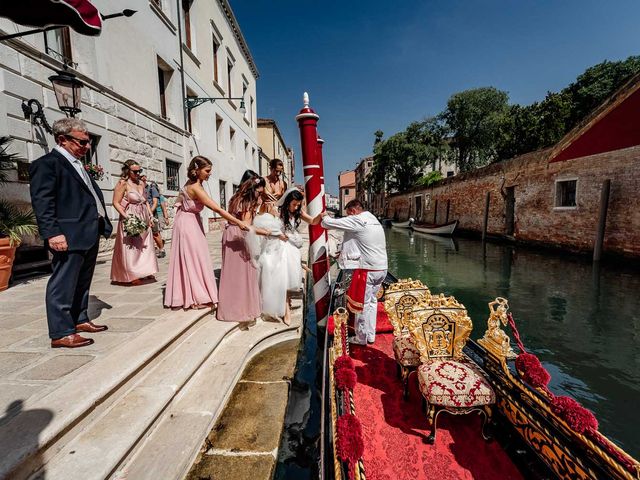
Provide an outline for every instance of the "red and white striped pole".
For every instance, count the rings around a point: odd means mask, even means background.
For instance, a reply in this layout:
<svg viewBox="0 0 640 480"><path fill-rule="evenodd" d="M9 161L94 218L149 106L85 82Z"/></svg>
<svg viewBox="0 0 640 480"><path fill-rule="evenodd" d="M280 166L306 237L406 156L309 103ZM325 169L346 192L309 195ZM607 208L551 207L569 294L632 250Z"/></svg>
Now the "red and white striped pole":
<svg viewBox="0 0 640 480"><path fill-rule="evenodd" d="M308 214L313 217L322 212L325 206L323 169L322 160L321 142L318 138L317 129L317 122L319 117L309 106L309 95L305 92L303 101L305 105L296 117L300 128L303 169L305 181L305 191ZM319 325L326 325L329 313L330 291L329 267L325 229L320 225L310 225L309 229L310 239L310 255L313 280L313 287L316 318Z"/></svg>

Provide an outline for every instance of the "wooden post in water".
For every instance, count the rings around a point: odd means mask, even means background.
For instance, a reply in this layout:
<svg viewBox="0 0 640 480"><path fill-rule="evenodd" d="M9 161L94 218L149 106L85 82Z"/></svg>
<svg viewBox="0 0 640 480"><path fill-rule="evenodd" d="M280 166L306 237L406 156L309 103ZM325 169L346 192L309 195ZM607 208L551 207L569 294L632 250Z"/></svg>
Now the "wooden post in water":
<svg viewBox="0 0 640 480"><path fill-rule="evenodd" d="M438 203L438 199L435 199L434 206L434 211L433 224L437 224L437 217Z"/></svg>
<svg viewBox="0 0 640 480"><path fill-rule="evenodd" d="M603 183L601 191L600 209L593 254L593 261L598 262L601 260L602 250L604 239L608 206L611 180L606 178Z"/></svg>
<svg viewBox="0 0 640 480"><path fill-rule="evenodd" d="M443 223L447 224L449 222L450 204L450 199L447 200L446 211L445 222Z"/></svg>
<svg viewBox="0 0 640 480"><path fill-rule="evenodd" d="M485 241L487 233L488 225L489 212L490 200L490 192L487 192L486 195L485 207L484 212L484 217L482 235L482 241Z"/></svg>

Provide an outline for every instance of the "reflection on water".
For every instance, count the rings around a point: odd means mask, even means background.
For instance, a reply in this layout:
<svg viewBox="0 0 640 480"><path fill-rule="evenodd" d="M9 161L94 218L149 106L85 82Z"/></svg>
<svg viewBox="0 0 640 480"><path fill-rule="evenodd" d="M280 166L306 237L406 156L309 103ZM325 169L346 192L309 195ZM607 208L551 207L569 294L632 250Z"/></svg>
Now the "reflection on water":
<svg viewBox="0 0 640 480"><path fill-rule="evenodd" d="M499 295L508 299L525 346L539 357L552 376L550 387L553 393L571 395L596 414L602 432L636 458L640 457L640 410L634 406L640 398L640 273L637 269L604 265L599 269L584 260L548 252L491 244L465 239L453 240L393 229L387 231L390 271L400 277L420 278L435 293L452 294L466 306L474 323L472 338L478 339L484 332L488 315L487 303Z"/></svg>

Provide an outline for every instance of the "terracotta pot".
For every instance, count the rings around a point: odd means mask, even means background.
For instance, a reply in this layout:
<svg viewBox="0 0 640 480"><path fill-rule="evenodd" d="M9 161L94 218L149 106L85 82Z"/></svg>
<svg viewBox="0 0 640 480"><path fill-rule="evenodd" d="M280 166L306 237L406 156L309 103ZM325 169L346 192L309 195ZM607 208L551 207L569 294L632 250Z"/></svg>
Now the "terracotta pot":
<svg viewBox="0 0 640 480"><path fill-rule="evenodd" d="M11 276L12 266L15 257L16 247L11 246L8 238L0 238L0 291L5 291L8 287L9 280Z"/></svg>

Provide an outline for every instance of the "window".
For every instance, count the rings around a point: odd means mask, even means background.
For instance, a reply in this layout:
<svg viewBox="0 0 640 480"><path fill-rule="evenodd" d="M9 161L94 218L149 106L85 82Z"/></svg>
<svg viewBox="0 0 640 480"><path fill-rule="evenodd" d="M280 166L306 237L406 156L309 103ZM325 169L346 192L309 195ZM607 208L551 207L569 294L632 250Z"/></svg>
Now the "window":
<svg viewBox="0 0 640 480"><path fill-rule="evenodd" d="M246 92L248 88L248 87L247 83L243 80L242 89L242 98L244 102ZM247 120L249 120L249 111L245 108L244 118Z"/></svg>
<svg viewBox="0 0 640 480"><path fill-rule="evenodd" d="M232 98L232 76L233 64L230 60L227 64L227 76L228 96L230 98Z"/></svg>
<svg viewBox="0 0 640 480"><path fill-rule="evenodd" d="M235 184L232 185L232 187L234 195L237 191L239 187L239 185Z"/></svg>
<svg viewBox="0 0 640 480"><path fill-rule="evenodd" d="M167 189L174 191L179 191L180 187L180 179L179 177L180 163L166 159L166 181Z"/></svg>
<svg viewBox="0 0 640 480"><path fill-rule="evenodd" d="M190 17L190 9L192 4L192 0L181 0L182 10L183 34L184 43L191 51L192 47L191 22Z"/></svg>
<svg viewBox="0 0 640 480"><path fill-rule="evenodd" d="M23 161L18 160L16 163L17 165L18 182L28 182L30 181L29 166L29 162Z"/></svg>
<svg viewBox="0 0 640 480"><path fill-rule="evenodd" d="M367 163L367 167L371 167L372 165L372 161L368 161Z"/></svg>
<svg viewBox="0 0 640 480"><path fill-rule="evenodd" d="M555 206L558 207L569 207L569 208L577 206L576 198L577 198L577 179L570 179L572 180L556 181L556 185Z"/></svg>
<svg viewBox="0 0 640 480"><path fill-rule="evenodd" d="M254 125L253 118L254 105L254 101L253 97L250 97L250 109L249 107L250 123L251 127L255 126Z"/></svg>
<svg viewBox="0 0 640 480"><path fill-rule="evenodd" d="M217 150L219 151L223 151L223 136L222 132L223 128L223 121L221 117L217 115L216 116L216 136Z"/></svg>
<svg viewBox="0 0 640 480"><path fill-rule="evenodd" d="M251 159L250 154L249 144L245 139L244 144L244 150L245 162L247 165L248 167L251 163Z"/></svg>
<svg viewBox="0 0 640 480"><path fill-rule="evenodd" d="M345 189L344 192L345 197L347 195L349 195L349 191L350 193L349 189Z"/></svg>
<svg viewBox="0 0 640 480"><path fill-rule="evenodd" d="M446 176L449 177L454 176L454 171L447 171L447 172Z"/></svg>
<svg viewBox="0 0 640 480"><path fill-rule="evenodd" d="M226 181L220 180L219 183L219 192L220 204L221 208L225 209L226 210L227 209L226 192Z"/></svg>
<svg viewBox="0 0 640 480"><path fill-rule="evenodd" d="M68 27L64 27L44 32L45 49L45 53L64 63L69 63L72 58L70 32Z"/></svg>
<svg viewBox="0 0 640 480"><path fill-rule="evenodd" d="M219 83L219 74L218 67L219 55L220 43L216 37L217 36L213 35L213 78L216 83Z"/></svg>
<svg viewBox="0 0 640 480"><path fill-rule="evenodd" d="M229 147L231 155L235 155L235 131L234 129L230 127L229 132Z"/></svg>
<svg viewBox="0 0 640 480"><path fill-rule="evenodd" d="M158 60L158 80L159 90L160 110L160 114L163 118L168 119L167 103L167 99L169 83L173 72L159 57Z"/></svg>
<svg viewBox="0 0 640 480"><path fill-rule="evenodd" d="M81 160L84 165L92 164L97 165L99 164L98 160L97 149L98 144L100 140L100 137L89 133L89 136L91 140L90 147L86 154L82 158Z"/></svg>

